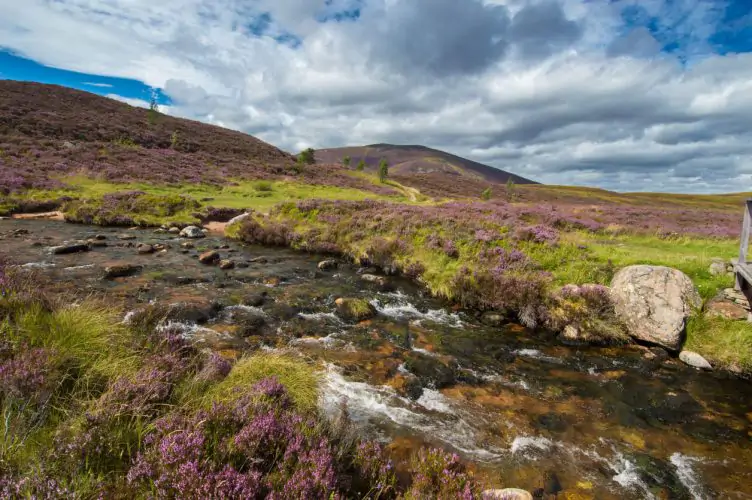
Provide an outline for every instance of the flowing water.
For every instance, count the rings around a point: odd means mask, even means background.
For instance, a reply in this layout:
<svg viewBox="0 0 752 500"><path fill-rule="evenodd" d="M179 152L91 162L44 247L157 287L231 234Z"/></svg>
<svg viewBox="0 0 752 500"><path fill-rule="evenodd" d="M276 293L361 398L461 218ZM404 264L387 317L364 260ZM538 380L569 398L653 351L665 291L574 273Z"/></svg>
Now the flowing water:
<svg viewBox="0 0 752 500"><path fill-rule="evenodd" d="M232 356L249 349L291 350L319 363L323 372L321 408L334 415L345 400L351 419L368 434L386 441L397 456L406 456L418 445L434 445L453 451L468 461L489 487L540 488L555 475L562 489L560 498L634 499L653 498L752 498L752 384L721 373L698 372L657 351L637 346L622 348L579 348L563 346L546 333L529 331L518 325L484 326L473 312L449 309L448 305L427 296L411 282L391 277L390 288L362 280L357 268L343 263L336 271L318 272L320 257L280 249L244 246L213 235L194 242L196 248L183 248L184 239L152 231L97 228L52 221L1 220L0 225L0 253L8 254L22 265L54 278L55 287L108 295L123 302L125 310L135 310L150 302L194 304L195 308L172 322L198 343ZM366 298L378 313L371 319L357 323L343 320L336 313L336 298ZM48 246L103 235L108 246L77 254L51 255ZM199 252L214 248L243 267L225 271L198 263ZM117 263L139 264L143 269L131 277L103 279L103 267ZM139 256L134 245L140 242L167 244L167 251Z"/></svg>

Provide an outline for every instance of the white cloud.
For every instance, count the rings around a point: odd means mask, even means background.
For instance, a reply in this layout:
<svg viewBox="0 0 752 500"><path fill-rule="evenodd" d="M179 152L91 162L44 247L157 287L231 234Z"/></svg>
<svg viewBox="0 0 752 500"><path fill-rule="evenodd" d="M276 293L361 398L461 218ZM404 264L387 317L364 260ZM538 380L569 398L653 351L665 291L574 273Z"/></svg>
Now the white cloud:
<svg viewBox="0 0 752 500"><path fill-rule="evenodd" d="M593 2L582 0L499 0L482 3L475 0L338 0L330 5L306 0L85 0L0 2L0 44L47 65L93 74L136 79L163 89L174 101L168 112L246 131L288 150L381 142L414 143L444 149L545 182L595 185L623 190L730 191L749 189L752 170L752 54L717 56L707 52L707 39L718 19L718 10L699 0L638 2L649 14L665 19L662 30L671 25L682 45L682 55L697 56L685 67L675 57L657 53L660 44L646 29L626 33L618 10L635 1ZM315 17L361 6L358 22L318 23ZM257 16L270 12L269 36L252 36ZM298 48L276 42L274 37L293 33L303 41Z"/></svg>

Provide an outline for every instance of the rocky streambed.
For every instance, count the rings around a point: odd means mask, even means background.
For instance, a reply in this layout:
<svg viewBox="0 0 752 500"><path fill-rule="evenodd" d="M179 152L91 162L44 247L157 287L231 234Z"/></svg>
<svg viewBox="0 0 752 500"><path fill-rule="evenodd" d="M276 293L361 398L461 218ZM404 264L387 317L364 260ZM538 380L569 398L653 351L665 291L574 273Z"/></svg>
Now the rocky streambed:
<svg viewBox="0 0 752 500"><path fill-rule="evenodd" d="M722 373L699 372L658 350L637 346L622 348L567 347L548 336L496 318L458 310L429 297L410 282L336 261L320 266L327 257L297 253L284 249L245 246L211 234L194 240L176 233L80 226L49 220L0 220L0 250L27 269L35 269L53 279L54 288L103 295L123 303L126 323L149 308L166 307L171 322L196 342L231 358L255 349L292 351L319 363L323 373L321 408L334 415L346 400L351 418L367 432L388 442L396 455L406 455L419 444L436 445L459 453L492 487L509 486L560 491L560 498L752 498L752 384Z"/></svg>

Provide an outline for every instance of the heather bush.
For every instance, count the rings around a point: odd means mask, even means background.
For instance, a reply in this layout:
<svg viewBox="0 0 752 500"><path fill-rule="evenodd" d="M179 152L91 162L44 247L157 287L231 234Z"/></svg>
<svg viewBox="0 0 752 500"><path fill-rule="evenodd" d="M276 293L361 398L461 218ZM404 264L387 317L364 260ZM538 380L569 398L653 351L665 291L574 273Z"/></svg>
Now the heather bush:
<svg viewBox="0 0 752 500"><path fill-rule="evenodd" d="M617 318L614 310L614 306L607 287L593 284L579 285L567 285L552 296L546 315L546 326L559 332L569 328L568 334L577 337L566 339L572 341L578 341L593 344L611 344L628 342L629 338L624 327Z"/></svg>
<svg viewBox="0 0 752 500"><path fill-rule="evenodd" d="M411 467L413 482L411 486L404 495L405 499L416 500L429 498L444 499L456 499L471 500L480 497L481 493L469 478L457 455L451 455L437 449L424 449L419 452L412 462Z"/></svg>

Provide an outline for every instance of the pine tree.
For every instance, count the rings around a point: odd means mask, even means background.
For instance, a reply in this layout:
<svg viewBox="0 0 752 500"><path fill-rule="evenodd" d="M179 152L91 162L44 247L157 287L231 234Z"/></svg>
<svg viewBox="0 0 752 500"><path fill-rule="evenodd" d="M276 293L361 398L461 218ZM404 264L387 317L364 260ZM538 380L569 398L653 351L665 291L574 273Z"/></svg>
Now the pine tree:
<svg viewBox="0 0 752 500"><path fill-rule="evenodd" d="M487 201L491 199L492 195L492 191L491 187L487 187L481 194L481 199Z"/></svg>
<svg viewBox="0 0 752 500"><path fill-rule="evenodd" d="M365 161L361 159L357 165L356 170L358 171L362 171L364 170L366 165Z"/></svg>
<svg viewBox="0 0 752 500"><path fill-rule="evenodd" d="M351 159L350 156L345 156L342 161L343 165L345 168L349 168L351 163Z"/></svg>
<svg viewBox="0 0 752 500"><path fill-rule="evenodd" d="M379 164L379 169L378 171L379 179L381 183L385 183L387 179L388 175L388 164L385 158L382 158Z"/></svg>

